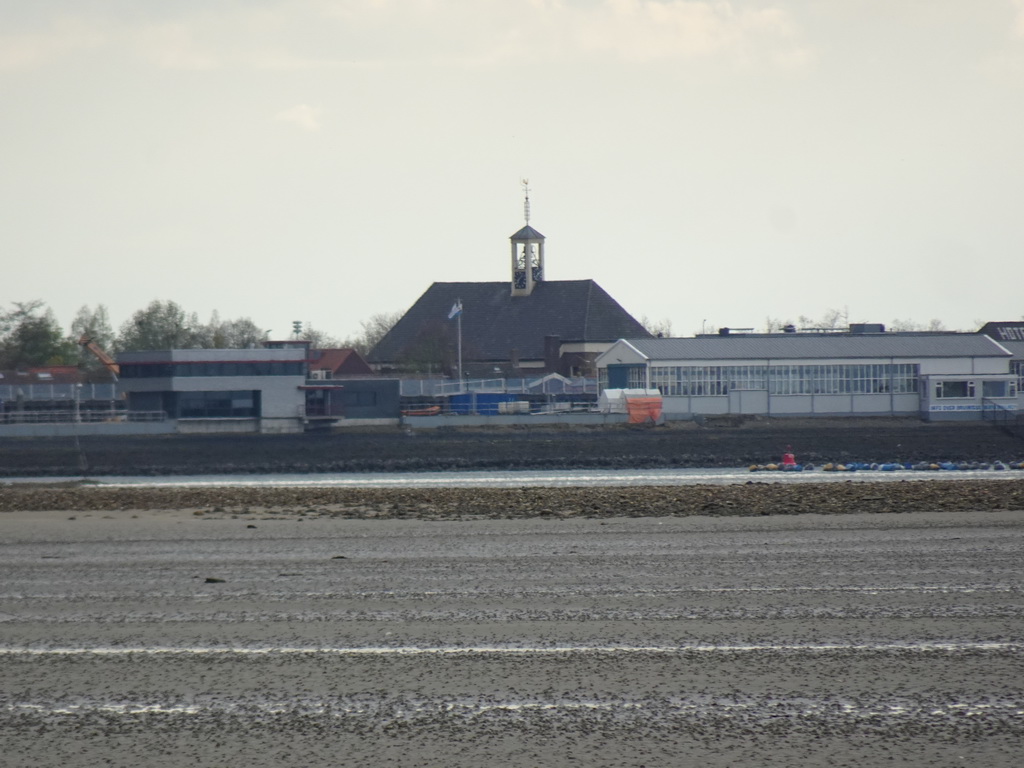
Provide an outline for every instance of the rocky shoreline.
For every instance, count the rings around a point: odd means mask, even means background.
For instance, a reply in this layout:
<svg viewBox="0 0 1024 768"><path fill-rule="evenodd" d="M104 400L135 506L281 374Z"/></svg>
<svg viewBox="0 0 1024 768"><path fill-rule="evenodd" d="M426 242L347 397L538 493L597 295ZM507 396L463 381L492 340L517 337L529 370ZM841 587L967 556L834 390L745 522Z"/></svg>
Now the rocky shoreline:
<svg viewBox="0 0 1024 768"><path fill-rule="evenodd" d="M738 485L714 485L590 488L388 488L384 489L273 487L106 487L83 484L0 484L0 512L31 511L60 511L76 513L69 518L107 511L192 510L197 517L258 520L299 518L461 520L485 519L728 516L934 512L982 512L1000 510L1024 510L1024 476L986 480L937 479L873 482L852 481L790 484L752 481Z"/></svg>

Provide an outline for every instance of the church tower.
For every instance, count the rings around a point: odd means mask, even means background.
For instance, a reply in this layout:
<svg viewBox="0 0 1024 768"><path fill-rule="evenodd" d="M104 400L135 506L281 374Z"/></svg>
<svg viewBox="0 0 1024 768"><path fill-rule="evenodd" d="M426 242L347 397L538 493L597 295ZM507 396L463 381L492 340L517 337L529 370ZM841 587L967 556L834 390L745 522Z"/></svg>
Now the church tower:
<svg viewBox="0 0 1024 768"><path fill-rule="evenodd" d="M530 206L528 181L524 179L524 209L526 225L511 237L511 261L512 273L511 296L529 296L537 283L544 279L544 236L530 225Z"/></svg>

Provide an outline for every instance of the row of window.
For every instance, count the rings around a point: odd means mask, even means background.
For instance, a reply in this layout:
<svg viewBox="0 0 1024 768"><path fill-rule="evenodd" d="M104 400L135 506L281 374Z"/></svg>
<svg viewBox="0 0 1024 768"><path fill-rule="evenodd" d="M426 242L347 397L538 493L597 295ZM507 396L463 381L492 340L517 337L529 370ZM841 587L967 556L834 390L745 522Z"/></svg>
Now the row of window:
<svg viewBox="0 0 1024 768"><path fill-rule="evenodd" d="M705 396L726 395L732 390L765 390L774 395L809 394L828 394L908 393L913 394L918 392L919 365L914 364L825 364L821 365L785 365L695 366L651 366L651 386L659 389L666 396ZM642 366L638 371L643 374Z"/></svg>
<svg viewBox="0 0 1024 768"><path fill-rule="evenodd" d="M1013 361L1011 364L1011 368L1010 372L1017 376L1017 387L1018 391L1024 390L1024 361Z"/></svg>
<svg viewBox="0 0 1024 768"><path fill-rule="evenodd" d="M173 410L178 418L253 418L261 416L260 390L246 391L200 392L176 392L176 406Z"/></svg>
<svg viewBox="0 0 1024 768"><path fill-rule="evenodd" d="M974 381L935 381L935 397L939 399L948 398L973 399L976 395L976 385ZM1001 380L982 380L982 398L1015 398L1017 393L1017 382Z"/></svg>
<svg viewBox="0 0 1024 768"><path fill-rule="evenodd" d="M121 363L121 379L186 377L265 376L305 376L305 363L301 361L188 362L187 362L179 361L162 363Z"/></svg>

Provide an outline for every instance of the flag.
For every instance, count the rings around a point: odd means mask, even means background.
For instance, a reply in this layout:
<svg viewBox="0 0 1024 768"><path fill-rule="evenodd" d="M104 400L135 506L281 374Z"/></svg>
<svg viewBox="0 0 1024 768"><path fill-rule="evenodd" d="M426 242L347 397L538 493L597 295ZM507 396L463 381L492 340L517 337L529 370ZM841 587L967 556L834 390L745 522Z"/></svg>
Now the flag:
<svg viewBox="0 0 1024 768"><path fill-rule="evenodd" d="M461 299L458 299L453 305L448 315L448 320L453 319L459 316L462 312L462 304Z"/></svg>

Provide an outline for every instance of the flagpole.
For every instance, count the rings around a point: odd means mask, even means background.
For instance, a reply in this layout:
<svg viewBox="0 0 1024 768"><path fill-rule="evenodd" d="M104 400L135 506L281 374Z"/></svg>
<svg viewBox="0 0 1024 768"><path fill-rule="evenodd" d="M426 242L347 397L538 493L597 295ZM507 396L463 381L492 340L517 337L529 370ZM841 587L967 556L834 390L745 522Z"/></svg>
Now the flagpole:
<svg viewBox="0 0 1024 768"><path fill-rule="evenodd" d="M457 316L457 329L458 339L457 344L458 372L460 383L460 394L463 390L463 381L464 381L462 365L462 332L461 328L462 308L461 298L458 300L459 312Z"/></svg>

